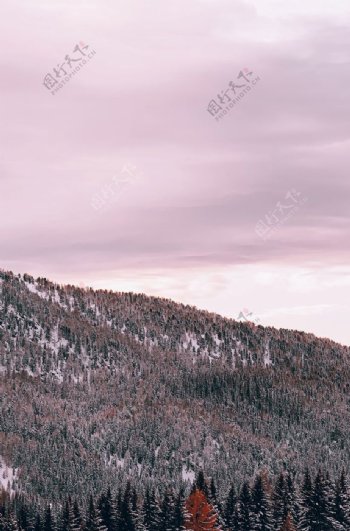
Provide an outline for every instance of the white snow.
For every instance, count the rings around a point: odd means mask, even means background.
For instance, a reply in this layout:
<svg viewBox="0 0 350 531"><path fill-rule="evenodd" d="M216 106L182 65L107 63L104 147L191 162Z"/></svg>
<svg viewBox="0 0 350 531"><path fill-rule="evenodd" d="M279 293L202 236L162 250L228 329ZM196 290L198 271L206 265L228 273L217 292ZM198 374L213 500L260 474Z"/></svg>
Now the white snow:
<svg viewBox="0 0 350 531"><path fill-rule="evenodd" d="M188 470L183 464L182 471L182 477L183 481L187 481L191 483L193 483L195 479L195 472L191 470Z"/></svg>
<svg viewBox="0 0 350 531"><path fill-rule="evenodd" d="M15 491L17 479L18 470L11 467L8 467L5 461L0 454L0 484L3 489L9 492L10 496L15 496Z"/></svg>
<svg viewBox="0 0 350 531"><path fill-rule="evenodd" d="M268 341L265 347L264 358L264 363L265 367L272 365L272 363L269 346L269 342Z"/></svg>
<svg viewBox="0 0 350 531"><path fill-rule="evenodd" d="M25 284L30 292L34 293L41 297L43 299L48 300L49 298L48 294L39 290L38 289L36 284L28 283L30 282L25 282Z"/></svg>

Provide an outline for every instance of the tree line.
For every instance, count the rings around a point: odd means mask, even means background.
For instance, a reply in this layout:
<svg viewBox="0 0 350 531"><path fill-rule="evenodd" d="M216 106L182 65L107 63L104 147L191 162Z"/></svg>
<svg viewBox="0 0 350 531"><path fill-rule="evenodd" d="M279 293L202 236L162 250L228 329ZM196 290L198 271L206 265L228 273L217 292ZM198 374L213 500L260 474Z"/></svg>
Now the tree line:
<svg viewBox="0 0 350 531"><path fill-rule="evenodd" d="M344 471L336 481L332 481L326 471L320 470L313 479L307 469L300 481L296 481L289 472L283 471L273 481L265 471L258 474L252 482L246 481L238 491L233 484L223 499L219 498L214 480L207 481L202 471L199 472L190 492L167 490L161 494L149 488L142 495L128 482L125 489L119 489L114 494L110 488L99 496L89 495L84 508L80 507L77 501L68 497L63 505L57 506L50 504L45 507L35 507L21 494L11 495L3 489L0 496L0 531L208 531L213 530L232 531L350 531L350 492Z"/></svg>

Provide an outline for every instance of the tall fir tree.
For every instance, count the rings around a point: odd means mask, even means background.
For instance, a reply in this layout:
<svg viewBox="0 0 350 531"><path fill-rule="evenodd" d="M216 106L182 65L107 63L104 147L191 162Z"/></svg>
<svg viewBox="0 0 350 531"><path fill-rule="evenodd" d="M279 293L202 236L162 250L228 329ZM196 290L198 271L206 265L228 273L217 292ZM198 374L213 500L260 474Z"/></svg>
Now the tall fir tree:
<svg viewBox="0 0 350 531"><path fill-rule="evenodd" d="M256 479L252 491L253 524L252 530L257 531L273 531L273 521L271 507L269 498L264 485L263 479L261 474L259 474Z"/></svg>
<svg viewBox="0 0 350 531"><path fill-rule="evenodd" d="M199 470L193 488L193 490L197 489L203 492L207 499L208 497L209 499L209 491L208 487L204 474L202 470Z"/></svg>
<svg viewBox="0 0 350 531"><path fill-rule="evenodd" d="M280 529L286 518L288 509L287 508L287 503L286 481L283 473L281 472L278 476L275 485L272 498L273 512L273 518L276 529Z"/></svg>
<svg viewBox="0 0 350 531"><path fill-rule="evenodd" d="M43 531L54 531L55 529L55 525L52 514L51 507L50 505L46 507L44 519Z"/></svg>
<svg viewBox="0 0 350 531"><path fill-rule="evenodd" d="M42 525L41 518L39 513L38 512L35 518L34 529L34 531L43 531Z"/></svg>
<svg viewBox="0 0 350 531"><path fill-rule="evenodd" d="M184 531L185 529L185 499L184 490L181 488L175 500L174 513L174 527L175 531Z"/></svg>
<svg viewBox="0 0 350 531"><path fill-rule="evenodd" d="M301 489L300 511L299 522L299 529L302 531L311 531L313 524L313 486L311 477L308 469L305 469L304 477Z"/></svg>
<svg viewBox="0 0 350 531"><path fill-rule="evenodd" d="M248 482L245 482L242 487L239 498L238 509L238 522L239 524L238 529L241 531L251 531L253 528L252 499L251 492Z"/></svg>
<svg viewBox="0 0 350 531"><path fill-rule="evenodd" d="M102 520L103 524L104 524L108 531L117 531L117 517L116 506L112 497L110 488L108 488L106 493L102 494L99 500L98 505Z"/></svg>
<svg viewBox="0 0 350 531"><path fill-rule="evenodd" d="M92 495L90 495L88 510L87 512L85 526L85 531L107 531L106 527L103 523L101 515L98 509L95 508L94 501Z"/></svg>
<svg viewBox="0 0 350 531"><path fill-rule="evenodd" d="M142 516L143 524L145 531L151 531L155 529L159 526L159 517L160 509L153 489L151 490L147 489L145 495L142 511Z"/></svg>
<svg viewBox="0 0 350 531"><path fill-rule="evenodd" d="M278 531L297 531L297 530L294 524L293 519L290 513L288 511L288 513L281 527L282 528L275 528L280 530Z"/></svg>
<svg viewBox="0 0 350 531"><path fill-rule="evenodd" d="M237 521L236 523L237 513L237 497L235 488L233 483L230 488L225 502L224 515L224 519L226 526L231 530L233 526L237 527Z"/></svg>
<svg viewBox="0 0 350 531"><path fill-rule="evenodd" d="M135 527L136 528L133 516L132 507L132 503L131 487L130 482L128 482L125 489L120 508L120 513L118 516L118 531L136 531Z"/></svg>
<svg viewBox="0 0 350 531"><path fill-rule="evenodd" d="M79 531L81 528L81 521L76 517L71 499L69 497L66 502L63 510L61 519L61 523L59 527L60 531Z"/></svg>
<svg viewBox="0 0 350 531"><path fill-rule="evenodd" d="M335 518L338 523L345 529L350 528L350 492L347 483L345 475L344 470L343 470L339 479L336 484L335 495Z"/></svg>

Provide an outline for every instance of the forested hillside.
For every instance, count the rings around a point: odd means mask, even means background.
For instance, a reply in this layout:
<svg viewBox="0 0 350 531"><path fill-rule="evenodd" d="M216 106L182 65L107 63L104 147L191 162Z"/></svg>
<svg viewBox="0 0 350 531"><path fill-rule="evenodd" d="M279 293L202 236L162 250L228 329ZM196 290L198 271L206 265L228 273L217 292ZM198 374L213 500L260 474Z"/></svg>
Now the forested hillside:
<svg viewBox="0 0 350 531"><path fill-rule="evenodd" d="M127 293L117 293L57 285L46 280L0 271L0 447L2 484L9 491L20 493L33 503L64 503L69 495L83 505L89 492L96 497L111 485L125 490L128 480L142 497L148 488L162 495L170 487L177 493L183 487L187 496L193 480L200 469L218 485L218 497L223 499L233 482L239 491L245 480L266 469L272 477L285 469L299 482L306 466L315 476L321 464L335 481L343 469L349 473L350 437L350 349L313 335L289 330L279 330L238 322L168 300Z"/></svg>

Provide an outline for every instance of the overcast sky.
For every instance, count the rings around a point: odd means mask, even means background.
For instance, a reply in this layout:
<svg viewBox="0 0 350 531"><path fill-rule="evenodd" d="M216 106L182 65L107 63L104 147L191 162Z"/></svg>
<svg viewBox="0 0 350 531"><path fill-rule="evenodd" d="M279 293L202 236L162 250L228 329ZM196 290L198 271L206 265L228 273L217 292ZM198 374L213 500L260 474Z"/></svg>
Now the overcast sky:
<svg viewBox="0 0 350 531"><path fill-rule="evenodd" d="M350 5L348 0L298 0L288 5L285 1L257 0L244 2L232 0L122 0L2 0L0 10L1 76L0 123L0 267L54 280L164 296L236 318L244 308L263 324L310 331L350 345L349 153L350 101L349 95Z"/></svg>

